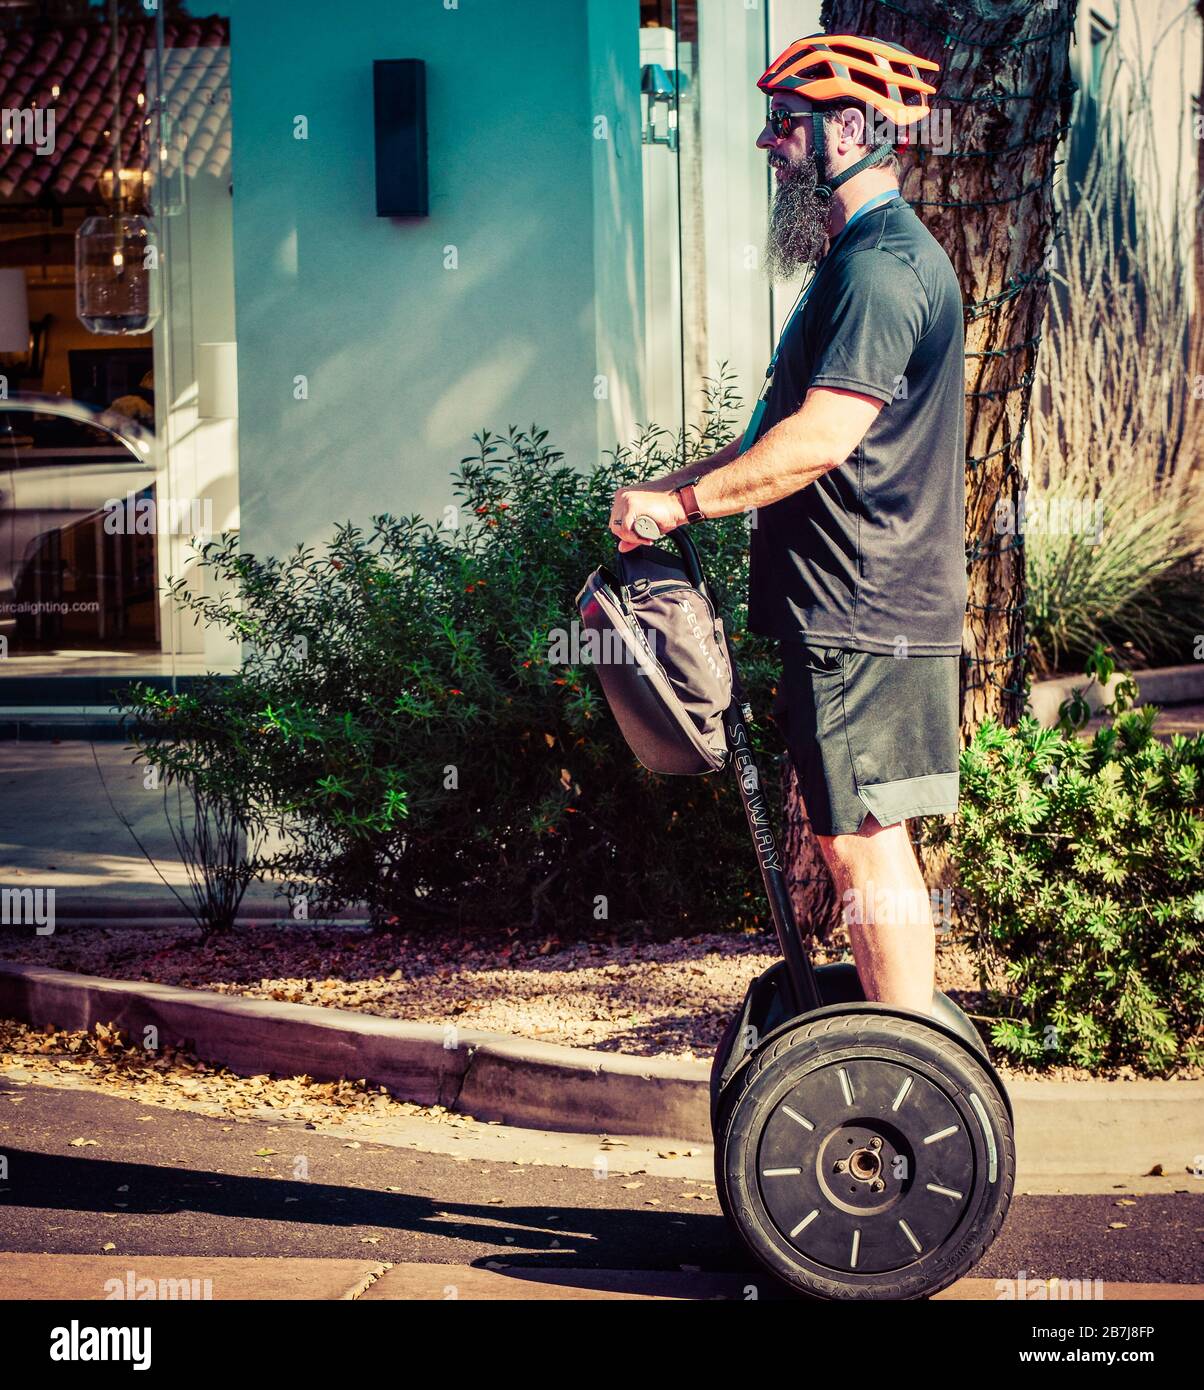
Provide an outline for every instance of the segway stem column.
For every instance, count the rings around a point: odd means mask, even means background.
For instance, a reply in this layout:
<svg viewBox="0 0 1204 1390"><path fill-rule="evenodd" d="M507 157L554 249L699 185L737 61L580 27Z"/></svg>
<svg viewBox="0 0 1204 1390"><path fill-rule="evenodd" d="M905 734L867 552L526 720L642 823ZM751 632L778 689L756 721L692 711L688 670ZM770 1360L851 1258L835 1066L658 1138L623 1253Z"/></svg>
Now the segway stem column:
<svg viewBox="0 0 1204 1390"><path fill-rule="evenodd" d="M732 762L755 849L782 956L786 964L791 1018L818 1009L822 1002L813 966L801 940L786 884L780 851L769 820L769 808L760 770L752 750L747 725L738 701L734 700L723 718Z"/></svg>
<svg viewBox="0 0 1204 1390"><path fill-rule="evenodd" d="M786 1001L793 1017L820 1008L822 1001L814 969L802 942L786 884L781 854L772 827L763 779L753 751L747 721L752 711L735 695L723 718L728 747L780 948L786 966L787 980L792 997ZM678 548L691 583L704 593L718 612L714 594L706 580L694 542L683 525L668 533ZM729 640L727 644L729 661L735 674L736 666Z"/></svg>

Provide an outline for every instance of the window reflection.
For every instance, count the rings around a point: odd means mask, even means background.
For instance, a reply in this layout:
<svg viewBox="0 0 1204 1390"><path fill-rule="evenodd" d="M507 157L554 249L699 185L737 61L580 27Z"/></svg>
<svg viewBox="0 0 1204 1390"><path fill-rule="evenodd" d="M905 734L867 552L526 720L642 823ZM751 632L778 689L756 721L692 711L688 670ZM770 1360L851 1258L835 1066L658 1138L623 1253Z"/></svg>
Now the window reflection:
<svg viewBox="0 0 1204 1390"><path fill-rule="evenodd" d="M155 534L152 527L137 525L139 499L153 499L155 470L149 438L132 422L120 430L108 426L79 406L51 402L11 403L0 411L0 635L6 637L10 654L68 647L155 648L158 643Z"/></svg>

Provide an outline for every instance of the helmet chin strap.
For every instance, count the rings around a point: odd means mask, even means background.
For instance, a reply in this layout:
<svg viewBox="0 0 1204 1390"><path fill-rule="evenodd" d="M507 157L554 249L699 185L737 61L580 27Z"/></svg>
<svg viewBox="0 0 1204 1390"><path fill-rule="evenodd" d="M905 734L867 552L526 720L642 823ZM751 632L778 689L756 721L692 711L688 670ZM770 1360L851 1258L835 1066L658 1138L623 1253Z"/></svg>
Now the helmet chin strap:
<svg viewBox="0 0 1204 1390"><path fill-rule="evenodd" d="M826 147L823 112L812 111L813 147L818 179L815 194L822 199L830 200L836 189L864 169L880 163L891 156L890 146L884 143L877 146L852 166L830 181L826 177Z"/></svg>

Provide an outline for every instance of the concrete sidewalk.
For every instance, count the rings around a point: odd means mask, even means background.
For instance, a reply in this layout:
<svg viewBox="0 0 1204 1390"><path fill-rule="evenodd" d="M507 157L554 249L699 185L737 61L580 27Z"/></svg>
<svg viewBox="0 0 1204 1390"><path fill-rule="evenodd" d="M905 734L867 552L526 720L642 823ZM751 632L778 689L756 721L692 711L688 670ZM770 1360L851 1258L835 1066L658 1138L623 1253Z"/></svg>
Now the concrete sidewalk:
<svg viewBox="0 0 1204 1390"><path fill-rule="evenodd" d="M65 924L74 919L116 916L181 919L185 914L172 890L188 899L188 880L166 816L164 788L148 787L145 765L132 763L133 751L122 743L77 741L24 743L0 740L0 886L54 888L57 920ZM251 883L243 901L242 918L285 919L290 906L272 883ZM169 792L173 815L179 815L175 790ZM357 913L346 913L339 919L358 920ZM139 847L138 840L154 860L154 867Z"/></svg>
<svg viewBox="0 0 1204 1390"><path fill-rule="evenodd" d="M93 1301L137 1296L137 1280L153 1280L159 1298L228 1300L251 1299L351 1300L360 1297L387 1268L383 1264L357 1260L302 1258L277 1259L199 1258L193 1255L167 1256L56 1255L14 1252L0 1254L0 1301L40 1299Z"/></svg>
<svg viewBox="0 0 1204 1390"><path fill-rule="evenodd" d="M149 1293L151 1279L160 1298L230 1300L295 1300L398 1301L462 1299L473 1301L721 1300L746 1301L750 1274L641 1270L562 1269L552 1272L490 1261L487 1265L389 1264L334 1259L280 1258L220 1258L0 1253L0 1300L100 1301ZM1104 1301L1131 1300L1192 1301L1204 1299L1204 1285L1115 1283L1104 1285ZM998 1301L1001 1295L997 1280L966 1278L934 1296L933 1301Z"/></svg>

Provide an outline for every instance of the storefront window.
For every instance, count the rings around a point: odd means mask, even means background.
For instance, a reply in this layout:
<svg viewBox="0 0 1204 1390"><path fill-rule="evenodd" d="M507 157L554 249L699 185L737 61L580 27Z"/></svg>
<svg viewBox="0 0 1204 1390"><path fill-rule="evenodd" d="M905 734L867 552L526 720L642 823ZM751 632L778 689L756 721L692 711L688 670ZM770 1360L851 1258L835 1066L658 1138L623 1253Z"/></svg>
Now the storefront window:
<svg viewBox="0 0 1204 1390"><path fill-rule="evenodd" d="M180 622L165 588L170 576L195 576L196 545L238 525L228 21L212 12L194 19L182 2L148 8L122 0L7 4L0 22L5 54L0 155L0 618L0 677L32 674L181 674L233 668L235 653L212 646L203 628Z"/></svg>

